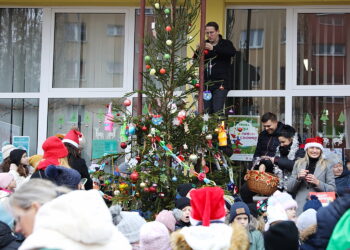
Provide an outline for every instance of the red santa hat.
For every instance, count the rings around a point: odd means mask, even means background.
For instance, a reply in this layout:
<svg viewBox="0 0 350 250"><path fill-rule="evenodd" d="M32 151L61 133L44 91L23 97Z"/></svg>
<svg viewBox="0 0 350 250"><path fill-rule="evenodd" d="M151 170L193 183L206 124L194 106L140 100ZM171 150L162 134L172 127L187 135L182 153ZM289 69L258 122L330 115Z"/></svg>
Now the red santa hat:
<svg viewBox="0 0 350 250"><path fill-rule="evenodd" d="M306 142L304 149L306 150L311 147L316 147L322 150L322 152L324 148L323 147L323 138L319 137L314 137L316 138L307 138L305 142Z"/></svg>
<svg viewBox="0 0 350 250"><path fill-rule="evenodd" d="M225 203L223 196L224 196L224 191L219 187L205 187L200 189L192 190L190 194L191 200L191 214L190 218L193 225L198 225L209 226L211 221L215 220L216 221L222 221L223 223L226 214L224 209Z"/></svg>
<svg viewBox="0 0 350 250"><path fill-rule="evenodd" d="M82 132L81 134L79 131L73 129L71 130L67 133L62 141L63 143L66 142L76 147L77 149L79 146L79 138L83 137L82 136Z"/></svg>

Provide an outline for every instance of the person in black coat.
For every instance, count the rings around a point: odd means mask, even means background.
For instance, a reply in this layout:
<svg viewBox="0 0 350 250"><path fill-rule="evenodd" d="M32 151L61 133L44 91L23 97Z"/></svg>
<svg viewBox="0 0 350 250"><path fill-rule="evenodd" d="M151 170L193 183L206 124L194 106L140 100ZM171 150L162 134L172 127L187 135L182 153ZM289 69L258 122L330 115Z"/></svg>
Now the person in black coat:
<svg viewBox="0 0 350 250"><path fill-rule="evenodd" d="M24 239L21 240L14 234L9 226L5 223L1 221L0 222L0 250L15 250L19 248L23 240Z"/></svg>
<svg viewBox="0 0 350 250"><path fill-rule="evenodd" d="M87 180L86 184L84 186L86 190L92 189L93 188L93 184L92 180L88 171L88 168L84 159L81 158L81 152L79 148L79 144L80 140L78 139L82 137L82 134L78 131L75 129L71 129L67 134L62 141L67 149L68 151L68 160L69 166L76 170L80 173L81 177L82 178L86 178Z"/></svg>
<svg viewBox="0 0 350 250"><path fill-rule="evenodd" d="M222 111L225 103L226 97L230 88L231 68L231 58L236 54L236 50L230 40L223 39L220 33L218 24L215 22L210 22L206 24L205 32L208 38L205 42L205 50L204 50L206 65L204 74L206 84L208 81L208 89L212 94L212 98L209 100L204 100L204 108L209 114L219 112L217 111ZM199 50L197 50L194 56L195 59L198 55Z"/></svg>

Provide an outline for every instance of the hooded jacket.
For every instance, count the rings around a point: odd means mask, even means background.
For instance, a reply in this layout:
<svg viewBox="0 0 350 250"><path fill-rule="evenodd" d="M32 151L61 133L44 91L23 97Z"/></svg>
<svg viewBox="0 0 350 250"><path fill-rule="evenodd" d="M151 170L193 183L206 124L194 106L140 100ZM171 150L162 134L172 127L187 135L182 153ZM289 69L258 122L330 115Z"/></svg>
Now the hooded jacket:
<svg viewBox="0 0 350 250"><path fill-rule="evenodd" d="M272 134L268 134L266 130L263 130L259 135L256 150L254 154L254 158L263 156L267 156L274 157L276 153L276 150L280 143L279 144L278 135L279 131L282 129L283 125L284 124L280 122L279 121L276 129Z"/></svg>
<svg viewBox="0 0 350 250"><path fill-rule="evenodd" d="M91 190L87 191L79 190L61 196L43 205L38 211L36 215L33 233L27 238L19 249L22 250L44 248L54 248L64 250L85 250L92 249L96 250L103 249L103 250L114 249L129 250L131 247L128 241L117 229L113 224L111 215L100 194L95 190Z"/></svg>

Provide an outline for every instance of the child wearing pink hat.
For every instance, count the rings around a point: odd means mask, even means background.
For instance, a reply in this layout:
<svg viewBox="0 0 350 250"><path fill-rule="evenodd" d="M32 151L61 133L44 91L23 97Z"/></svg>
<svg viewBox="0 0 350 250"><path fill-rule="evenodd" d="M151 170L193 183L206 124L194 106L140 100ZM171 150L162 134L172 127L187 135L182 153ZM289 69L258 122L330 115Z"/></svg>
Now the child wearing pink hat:
<svg viewBox="0 0 350 250"><path fill-rule="evenodd" d="M9 197L12 192L13 194L13 192L16 187L16 183L13 176L11 174L7 173L0 173L0 200L2 203L5 199Z"/></svg>

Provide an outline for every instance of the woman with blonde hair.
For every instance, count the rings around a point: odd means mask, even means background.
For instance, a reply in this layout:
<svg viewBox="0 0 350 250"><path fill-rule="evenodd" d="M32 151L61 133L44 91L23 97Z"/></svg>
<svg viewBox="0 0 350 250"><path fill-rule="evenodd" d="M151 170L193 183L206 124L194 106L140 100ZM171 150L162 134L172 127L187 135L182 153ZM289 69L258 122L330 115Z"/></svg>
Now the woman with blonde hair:
<svg viewBox="0 0 350 250"><path fill-rule="evenodd" d="M50 136L52 137L47 138L45 142L43 143L42 148L44 152L43 159L39 163L36 169L31 178L40 178L47 179L46 175L45 174L45 169L50 165L60 166L68 168L70 168L67 158L68 154L68 152L66 148L62 142L59 138L55 136Z"/></svg>
<svg viewBox="0 0 350 250"><path fill-rule="evenodd" d="M306 139L305 149L306 153L304 157L296 161L295 166L294 164L292 175L288 181L287 186L287 191L295 196L295 200L297 201L298 205L297 213L298 215L302 213L303 207L308 199L310 192L331 192L336 190L335 185L335 180L331 164L323 156L323 139L319 137Z"/></svg>

